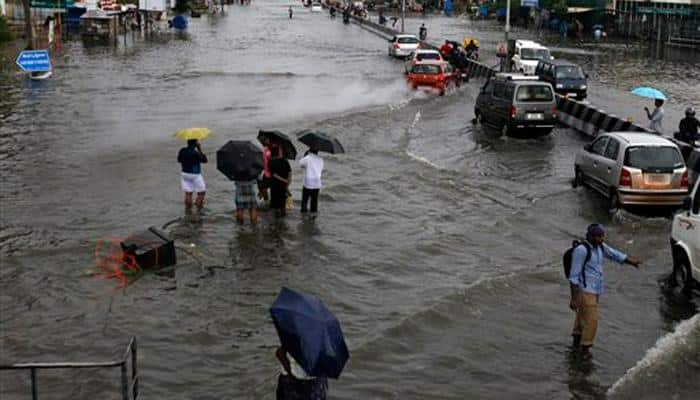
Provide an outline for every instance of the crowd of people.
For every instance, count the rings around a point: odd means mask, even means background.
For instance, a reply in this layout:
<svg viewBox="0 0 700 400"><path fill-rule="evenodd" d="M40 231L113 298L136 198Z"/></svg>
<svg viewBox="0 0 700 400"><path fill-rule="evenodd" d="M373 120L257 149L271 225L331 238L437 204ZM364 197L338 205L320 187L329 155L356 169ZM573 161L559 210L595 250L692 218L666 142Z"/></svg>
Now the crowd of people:
<svg viewBox="0 0 700 400"><path fill-rule="evenodd" d="M263 145L262 155L264 168L259 179L244 181L234 181L236 213L235 218L240 224L244 223L244 213L248 212L251 224L257 224L259 201L267 203L270 209L275 211L277 217L285 217L293 205L290 189L292 181L292 169L288 161L283 154L282 148L279 143L272 139L265 137L261 138ZM184 193L184 199L185 209L190 210L194 205L198 209L203 209L206 192L206 184L202 174L201 164L207 163L208 159L202 150L199 141L191 138L184 147L179 150L177 160L181 165L181 189ZM316 148L311 147L299 161L298 165L304 170L304 176L302 189L301 214L310 213L311 218L316 218L318 210L318 199L320 190L322 186L322 175L324 167L324 159L320 157Z"/></svg>

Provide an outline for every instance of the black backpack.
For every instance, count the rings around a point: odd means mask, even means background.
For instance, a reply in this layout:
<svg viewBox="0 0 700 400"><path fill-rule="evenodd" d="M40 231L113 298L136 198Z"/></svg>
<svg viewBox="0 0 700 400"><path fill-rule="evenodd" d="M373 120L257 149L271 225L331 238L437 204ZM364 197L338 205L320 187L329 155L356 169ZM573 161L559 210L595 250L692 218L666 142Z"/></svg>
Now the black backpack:
<svg viewBox="0 0 700 400"><path fill-rule="evenodd" d="M591 257L591 248L589 244L585 241L573 240L572 245L569 249L567 249L563 256L563 262L565 275L568 281L572 265L572 254L574 250L581 245L585 246L587 252L582 269L582 282L584 287L587 287L586 283L585 272L585 267Z"/></svg>

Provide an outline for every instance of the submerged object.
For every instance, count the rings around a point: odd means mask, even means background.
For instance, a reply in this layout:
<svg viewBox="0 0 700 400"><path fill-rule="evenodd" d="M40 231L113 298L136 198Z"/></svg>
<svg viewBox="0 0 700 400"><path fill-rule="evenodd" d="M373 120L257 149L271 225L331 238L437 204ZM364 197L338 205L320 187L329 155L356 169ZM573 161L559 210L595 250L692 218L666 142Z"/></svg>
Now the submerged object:
<svg viewBox="0 0 700 400"><path fill-rule="evenodd" d="M121 242L121 246L125 257L133 258L138 266L142 269L153 267L162 267L176 265L176 257L174 245L174 241L165 233L154 227L150 227L145 231L133 234Z"/></svg>

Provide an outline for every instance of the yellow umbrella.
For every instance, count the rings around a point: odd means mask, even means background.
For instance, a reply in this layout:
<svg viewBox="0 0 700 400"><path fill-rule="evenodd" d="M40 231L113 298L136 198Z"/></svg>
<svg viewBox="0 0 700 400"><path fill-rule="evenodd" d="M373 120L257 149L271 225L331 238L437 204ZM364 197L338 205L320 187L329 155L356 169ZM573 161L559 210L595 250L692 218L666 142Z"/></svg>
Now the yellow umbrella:
<svg viewBox="0 0 700 400"><path fill-rule="evenodd" d="M211 135L212 131L207 128L194 127L180 130L175 133L175 137L185 140L189 140L194 139L201 140L206 138Z"/></svg>

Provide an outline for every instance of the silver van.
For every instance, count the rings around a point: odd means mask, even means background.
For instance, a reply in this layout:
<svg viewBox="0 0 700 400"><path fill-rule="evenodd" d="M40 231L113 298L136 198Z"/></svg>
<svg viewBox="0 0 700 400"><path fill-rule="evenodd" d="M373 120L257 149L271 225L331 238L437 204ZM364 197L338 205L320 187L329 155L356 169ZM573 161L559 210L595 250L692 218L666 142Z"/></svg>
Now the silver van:
<svg viewBox="0 0 700 400"><path fill-rule="evenodd" d="M598 191L609 199L610 209L614 210L629 205L681 206L688 194L688 171L680 151L673 142L657 134L634 132L609 132L598 136L592 143L586 145L583 150L577 153L575 161L575 177L573 181L573 187L585 184Z"/></svg>
<svg viewBox="0 0 700 400"><path fill-rule="evenodd" d="M474 113L477 122L494 127L505 135L514 134L518 132L536 136L549 134L555 126L557 109L554 91L550 83L540 81L537 77L506 73L498 73L486 82L482 88L476 100Z"/></svg>

